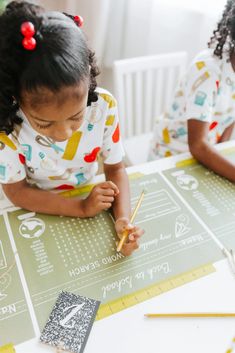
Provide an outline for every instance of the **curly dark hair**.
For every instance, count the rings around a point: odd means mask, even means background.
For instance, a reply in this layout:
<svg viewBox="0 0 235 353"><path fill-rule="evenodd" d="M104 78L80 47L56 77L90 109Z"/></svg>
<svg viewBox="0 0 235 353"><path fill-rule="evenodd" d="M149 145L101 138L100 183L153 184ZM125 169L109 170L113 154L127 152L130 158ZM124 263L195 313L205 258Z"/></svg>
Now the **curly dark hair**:
<svg viewBox="0 0 235 353"><path fill-rule="evenodd" d="M43 98L40 94L40 88L46 88L55 92L66 86L72 86L78 84L82 81L89 80L89 88L87 106L98 100L98 96L95 90L97 86L96 77L100 72L96 64L95 55L88 46L87 41L83 33L77 25L72 16L58 12L47 12L41 7L24 1L20 2L12 1L7 6L5 10L0 17L0 131L4 131L8 134L13 131L15 124L21 124L22 120L17 114L22 91L37 93L41 105ZM23 48L22 43L23 36L20 31L21 26L24 21L29 21L33 23L36 31L34 37L36 40L36 46L35 50L30 51Z"/></svg>
<svg viewBox="0 0 235 353"><path fill-rule="evenodd" d="M221 60L223 57L223 53L228 54L229 59L234 52L235 36L235 0L228 0L223 13L221 19L217 25L217 28L213 31L213 35L210 40L208 44L209 48L214 48L214 55L218 56Z"/></svg>

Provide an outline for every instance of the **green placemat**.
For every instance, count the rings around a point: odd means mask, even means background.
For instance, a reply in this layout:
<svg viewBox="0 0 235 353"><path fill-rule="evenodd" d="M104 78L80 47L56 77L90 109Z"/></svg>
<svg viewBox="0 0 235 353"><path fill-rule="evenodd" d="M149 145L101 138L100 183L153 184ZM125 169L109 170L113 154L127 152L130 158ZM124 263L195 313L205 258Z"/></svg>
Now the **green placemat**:
<svg viewBox="0 0 235 353"><path fill-rule="evenodd" d="M126 258L116 251L116 237L112 220L108 212L104 212L91 219L79 219L38 214L34 216L29 212L20 210L9 213L9 220L26 278L38 321L41 328L43 327L60 290L66 290L100 300L103 304L112 303L125 297L138 293L143 289L173 278L181 274L222 258L220 251L211 238L158 173L150 175L131 180L132 206L134 206L142 190L146 189L147 193L136 218L136 223L145 229L146 233L142 238L140 249L130 257Z"/></svg>
<svg viewBox="0 0 235 353"><path fill-rule="evenodd" d="M0 346L12 342L16 344L20 343L34 337L34 332L32 324L20 279L15 260L5 225L3 216L0 216Z"/></svg>
<svg viewBox="0 0 235 353"><path fill-rule="evenodd" d="M197 163L185 165L181 162L181 167L174 168L163 172L163 173L178 192L183 196L184 200L188 203L223 244L228 248L235 249L235 184L219 176ZM224 155L229 159L235 163L235 153L234 149L229 149Z"/></svg>

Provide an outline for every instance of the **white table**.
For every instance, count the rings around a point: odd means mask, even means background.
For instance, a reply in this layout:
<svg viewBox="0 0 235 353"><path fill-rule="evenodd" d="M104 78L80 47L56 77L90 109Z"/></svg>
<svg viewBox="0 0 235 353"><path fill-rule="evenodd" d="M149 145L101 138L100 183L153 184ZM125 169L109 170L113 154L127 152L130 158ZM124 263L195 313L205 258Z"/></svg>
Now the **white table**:
<svg viewBox="0 0 235 353"><path fill-rule="evenodd" d="M92 329L85 351L87 353L144 353L169 353L173 352L186 353L225 353L235 335L235 318L209 318L203 318L194 319L190 318L172 319L144 319L144 313L163 312L230 312L235 312L235 277L232 273L226 260L215 263L216 272L170 291L130 308L95 323ZM139 171L146 173L151 173L174 166L177 161L190 157L189 153L184 155L129 168L128 173ZM16 347L16 353L38 353L55 352L55 349L41 345L37 338ZM220 149L235 146L235 140L217 146ZM100 181L103 176L97 176L96 181Z"/></svg>

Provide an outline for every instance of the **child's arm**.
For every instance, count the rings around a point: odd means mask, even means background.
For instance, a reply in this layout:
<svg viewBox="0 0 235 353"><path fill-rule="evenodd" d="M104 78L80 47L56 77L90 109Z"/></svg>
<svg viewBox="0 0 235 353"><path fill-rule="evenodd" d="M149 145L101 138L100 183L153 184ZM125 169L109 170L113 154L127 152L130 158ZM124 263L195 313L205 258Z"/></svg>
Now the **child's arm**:
<svg viewBox="0 0 235 353"><path fill-rule="evenodd" d="M119 162L121 163L114 164L112 165L104 164L104 171L106 179L112 181L117 187L119 191L119 192L115 197L112 208L113 210L114 217L116 220L123 217L130 219L131 214L130 197L129 183L128 178L123 162Z"/></svg>
<svg viewBox="0 0 235 353"><path fill-rule="evenodd" d="M138 242L140 236L144 234L143 230L136 226L131 225L129 222L131 215L130 195L129 182L128 178L123 162L111 165L104 164L104 172L107 180L111 181L119 188L119 193L115 197L112 207L115 220L115 228L120 239L124 230L127 229L129 232L129 238L122 248L122 253L128 257L133 251L139 247Z"/></svg>
<svg viewBox="0 0 235 353"><path fill-rule="evenodd" d="M3 184L3 190L14 205L27 209L31 211L55 215L59 215L77 217L83 218L88 217L92 217L94 216L103 210L111 207L113 201L113 197L108 196L117 189L116 186L109 182L100 183L95 186L87 198L83 200L76 198L66 198L58 194L30 187L25 179L19 182L10 184Z"/></svg>
<svg viewBox="0 0 235 353"><path fill-rule="evenodd" d="M231 137L234 127L235 123L232 123L231 125L226 128L221 137L219 141L219 143L227 141L229 141Z"/></svg>
<svg viewBox="0 0 235 353"><path fill-rule="evenodd" d="M209 127L209 123L200 121L195 119L189 119L188 122L188 138L189 148L191 153L197 160L210 169L216 173L224 177L233 182L235 182L235 165L224 157L222 155L214 146L209 143L207 139L208 135ZM226 141L230 136L232 132L232 126L229 126L225 131L222 137L222 141Z"/></svg>

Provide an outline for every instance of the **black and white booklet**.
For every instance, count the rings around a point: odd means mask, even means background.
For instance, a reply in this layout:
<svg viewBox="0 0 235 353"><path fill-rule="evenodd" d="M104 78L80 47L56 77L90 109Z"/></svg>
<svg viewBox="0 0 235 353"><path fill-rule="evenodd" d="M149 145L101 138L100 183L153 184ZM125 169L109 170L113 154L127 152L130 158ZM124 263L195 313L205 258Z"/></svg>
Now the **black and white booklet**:
<svg viewBox="0 0 235 353"><path fill-rule="evenodd" d="M62 291L59 295L41 335L40 340L42 342L68 351L74 353L81 353L83 352L98 310L100 303L99 301L64 291Z"/></svg>

